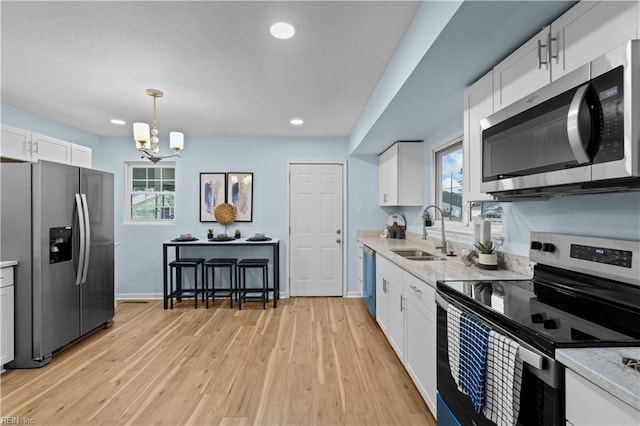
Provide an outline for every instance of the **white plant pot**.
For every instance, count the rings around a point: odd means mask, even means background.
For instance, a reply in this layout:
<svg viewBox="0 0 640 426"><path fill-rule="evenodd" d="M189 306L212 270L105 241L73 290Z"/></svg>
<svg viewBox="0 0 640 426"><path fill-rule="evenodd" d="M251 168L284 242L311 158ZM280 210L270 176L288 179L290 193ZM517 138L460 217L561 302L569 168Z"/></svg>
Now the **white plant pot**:
<svg viewBox="0 0 640 426"><path fill-rule="evenodd" d="M486 254L480 253L478 256L478 267L482 269L493 270L497 270L498 268L497 253Z"/></svg>

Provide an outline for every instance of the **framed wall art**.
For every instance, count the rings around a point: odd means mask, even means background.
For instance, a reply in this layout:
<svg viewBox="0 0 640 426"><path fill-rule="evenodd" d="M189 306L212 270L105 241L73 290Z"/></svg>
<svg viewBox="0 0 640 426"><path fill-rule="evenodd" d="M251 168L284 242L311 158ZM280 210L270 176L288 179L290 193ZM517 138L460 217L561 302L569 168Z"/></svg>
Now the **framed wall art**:
<svg viewBox="0 0 640 426"><path fill-rule="evenodd" d="M253 198L253 173L245 173L229 172L227 175L227 202L233 205L237 211L236 222L252 222Z"/></svg>
<svg viewBox="0 0 640 426"><path fill-rule="evenodd" d="M216 222L214 214L215 209L217 206L226 202L226 173L200 173L200 222Z"/></svg>

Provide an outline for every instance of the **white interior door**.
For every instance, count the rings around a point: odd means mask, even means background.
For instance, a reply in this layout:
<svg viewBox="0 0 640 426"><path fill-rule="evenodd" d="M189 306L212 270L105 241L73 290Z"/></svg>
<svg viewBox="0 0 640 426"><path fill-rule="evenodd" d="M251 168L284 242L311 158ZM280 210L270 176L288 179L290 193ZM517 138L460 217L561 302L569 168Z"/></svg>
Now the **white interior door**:
<svg viewBox="0 0 640 426"><path fill-rule="evenodd" d="M343 289L343 164L315 164L290 164L289 214L290 222L290 249L289 270L291 286L290 290L291 296L342 296Z"/></svg>

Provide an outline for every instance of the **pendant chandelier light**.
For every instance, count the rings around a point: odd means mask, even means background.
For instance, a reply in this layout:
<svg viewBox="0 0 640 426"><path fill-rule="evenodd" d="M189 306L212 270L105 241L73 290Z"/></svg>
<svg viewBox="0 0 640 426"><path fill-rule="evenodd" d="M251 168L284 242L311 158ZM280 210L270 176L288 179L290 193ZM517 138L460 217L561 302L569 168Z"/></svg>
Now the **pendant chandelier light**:
<svg viewBox="0 0 640 426"><path fill-rule="evenodd" d="M148 123L139 122L133 123L133 130L136 147L142 154L142 158L147 158L155 164L162 159L173 157L180 157L180 152L184 147L184 134L180 132L169 132L170 142L170 147L175 154L164 156L159 156L158 135L158 127L156 105L157 98L162 97L164 92L156 89L147 89L146 93L153 98L153 110L151 127Z"/></svg>

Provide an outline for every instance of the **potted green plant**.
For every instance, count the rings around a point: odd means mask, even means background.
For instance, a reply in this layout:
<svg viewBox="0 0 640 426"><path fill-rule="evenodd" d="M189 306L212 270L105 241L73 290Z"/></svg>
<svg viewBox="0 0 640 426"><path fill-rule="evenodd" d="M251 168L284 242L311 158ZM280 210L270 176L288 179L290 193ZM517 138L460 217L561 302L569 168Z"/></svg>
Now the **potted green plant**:
<svg viewBox="0 0 640 426"><path fill-rule="evenodd" d="M241 237L241 231L238 229L236 229L235 232L235 239L240 239Z"/></svg>
<svg viewBox="0 0 640 426"><path fill-rule="evenodd" d="M488 240L483 243L479 242L474 243L475 248L478 250L478 265L480 269L494 270L498 269L497 254L495 251L496 247L491 240Z"/></svg>
<svg viewBox="0 0 640 426"><path fill-rule="evenodd" d="M208 239L212 239L214 238L213 229L208 229L207 232L207 237Z"/></svg>
<svg viewBox="0 0 640 426"><path fill-rule="evenodd" d="M429 212L426 209L423 211L422 218L424 226L431 226L433 225L433 221L431 213Z"/></svg>

